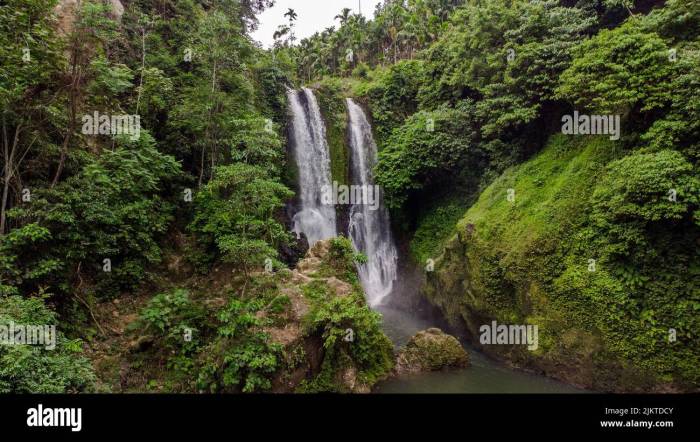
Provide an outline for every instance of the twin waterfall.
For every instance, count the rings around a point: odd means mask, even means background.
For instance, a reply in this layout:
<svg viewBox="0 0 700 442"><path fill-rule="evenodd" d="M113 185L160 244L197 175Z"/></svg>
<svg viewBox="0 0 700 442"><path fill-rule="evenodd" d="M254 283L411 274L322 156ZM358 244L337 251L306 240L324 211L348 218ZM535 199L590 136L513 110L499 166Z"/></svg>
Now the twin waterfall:
<svg viewBox="0 0 700 442"><path fill-rule="evenodd" d="M348 235L356 250L367 256L367 263L358 265L360 280L370 305L377 306L390 294L397 276L398 253L392 237L388 212L381 202L381 192L374 195L380 198L378 206L367 201L354 201L349 210L349 225L336 227L336 207L332 204L324 204L321 191L332 187L328 146L325 135L325 128L318 104L312 91L305 88L299 91L288 91L291 119L290 146L298 168L299 200L299 210L293 217L293 230L298 235L303 232L307 237L310 246L319 240L334 237L338 231ZM362 108L347 98L348 124L348 135L350 154L350 178L353 185L362 186L366 190L374 186L372 170L377 160L377 147L372 135L371 127Z"/></svg>

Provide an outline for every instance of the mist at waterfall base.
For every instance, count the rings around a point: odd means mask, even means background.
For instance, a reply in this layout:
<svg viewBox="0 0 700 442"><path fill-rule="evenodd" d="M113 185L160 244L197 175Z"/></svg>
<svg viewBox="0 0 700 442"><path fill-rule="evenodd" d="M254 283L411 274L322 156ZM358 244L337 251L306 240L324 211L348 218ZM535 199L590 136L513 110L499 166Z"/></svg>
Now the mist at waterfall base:
<svg viewBox="0 0 700 442"><path fill-rule="evenodd" d="M373 389L374 393L520 393L580 393L584 391L538 374L529 373L511 368L481 353L479 349L473 346L465 329L451 326L439 310L428 302L421 293L421 288L425 282L425 273L421 267L401 257L409 256L408 246L402 240L399 244L399 265L397 271L398 277L394 283L392 292L381 305L373 308L382 315L382 328L397 349L405 345L417 332L434 327L438 328L458 338L469 355L471 366L465 369L445 370L394 377L379 383Z"/></svg>
<svg viewBox="0 0 700 442"><path fill-rule="evenodd" d="M321 190L324 186L329 186L331 182L331 171L328 145L326 139L326 132L320 109L313 93L310 89L304 88L297 91L290 89L287 93L291 117L289 142L291 150L298 168L299 185L298 189L299 211L293 215L293 230L298 236L303 233L311 246L319 240L335 237L337 233L335 208L331 205L323 204Z"/></svg>
<svg viewBox="0 0 700 442"><path fill-rule="evenodd" d="M369 304L374 307L379 305L391 294L397 275L397 267L398 253L392 236L389 215L382 202L382 193L380 190L378 208L366 203L353 205L350 209L348 234L355 248L367 257L367 262L358 266L358 273ZM362 108L348 98L346 102L348 111L349 143L351 158L351 179L354 185L373 186L373 169L377 159L377 147L373 137L371 127Z"/></svg>

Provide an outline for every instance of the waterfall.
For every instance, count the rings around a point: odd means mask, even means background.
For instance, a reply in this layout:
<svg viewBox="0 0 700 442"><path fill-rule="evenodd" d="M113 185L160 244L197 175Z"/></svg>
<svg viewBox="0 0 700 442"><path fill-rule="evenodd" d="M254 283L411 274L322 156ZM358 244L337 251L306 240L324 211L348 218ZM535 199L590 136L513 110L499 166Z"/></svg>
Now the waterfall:
<svg viewBox="0 0 700 442"><path fill-rule="evenodd" d="M379 207L368 204L355 204L351 206L348 233L356 249L367 256L369 262L357 266L361 283L367 295L370 306L378 306L391 291L397 274L397 250L392 236L388 211L382 204L382 194L379 190ZM351 155L351 178L353 185L374 186L372 172L377 160L377 147L372 135L371 127L361 107L348 98L347 103L349 122L349 136Z"/></svg>
<svg viewBox="0 0 700 442"><path fill-rule="evenodd" d="M291 116L290 146L298 168L299 200L299 210L293 217L293 231L299 236L302 232L306 235L310 247L319 240L331 238L336 236L336 218L335 207L331 204L323 204L321 191L324 186L330 186L331 179L329 151L326 136L325 127L317 101L312 91L306 88L296 91L288 90L289 105Z"/></svg>

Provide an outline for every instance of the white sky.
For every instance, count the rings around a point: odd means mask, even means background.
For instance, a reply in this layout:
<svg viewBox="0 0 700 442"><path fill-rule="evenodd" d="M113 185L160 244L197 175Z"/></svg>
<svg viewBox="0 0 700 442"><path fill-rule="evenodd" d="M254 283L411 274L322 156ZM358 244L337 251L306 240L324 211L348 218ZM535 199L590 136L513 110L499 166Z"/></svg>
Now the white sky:
<svg viewBox="0 0 700 442"><path fill-rule="evenodd" d="M339 21L333 19L345 7L352 9L353 14L357 12L358 6L358 1L361 2L362 14L368 18L372 18L377 4L382 3L381 0L276 0L275 6L265 11L258 16L259 24L258 30L253 33L253 38L262 43L265 48L272 46L273 41L272 37L278 26L287 23L288 19L282 15L290 8L294 9L298 16L295 27L295 34L298 40L311 36L317 31L321 31L330 26L339 27Z"/></svg>

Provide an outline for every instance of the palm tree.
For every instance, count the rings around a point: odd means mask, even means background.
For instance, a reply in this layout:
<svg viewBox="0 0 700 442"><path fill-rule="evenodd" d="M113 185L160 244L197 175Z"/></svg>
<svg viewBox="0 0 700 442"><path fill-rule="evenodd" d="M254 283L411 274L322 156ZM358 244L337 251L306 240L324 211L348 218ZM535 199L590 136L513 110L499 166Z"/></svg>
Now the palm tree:
<svg viewBox="0 0 700 442"><path fill-rule="evenodd" d="M294 32L294 21L298 18L297 14L293 8L289 8L287 12L283 15L289 19L289 25L287 26L287 30L289 34L288 42L295 43L296 39Z"/></svg>
<svg viewBox="0 0 700 442"><path fill-rule="evenodd" d="M405 9L403 0L389 0L391 1L385 5L384 12L385 16L387 33L390 40L390 46L393 46L394 59L394 63L396 63L398 59L398 35L402 28L408 11Z"/></svg>
<svg viewBox="0 0 700 442"><path fill-rule="evenodd" d="M296 20L298 16L294 9L290 8L289 8L287 12L284 15L284 17L288 17L290 22L291 22Z"/></svg>
<svg viewBox="0 0 700 442"><path fill-rule="evenodd" d="M350 16L351 10L350 8L343 8L343 9L340 14L335 16L334 19L339 19L341 23L341 26L345 24L349 20Z"/></svg>
<svg viewBox="0 0 700 442"><path fill-rule="evenodd" d="M282 37L286 35L290 32L290 28L288 26L284 25L280 25L273 35L273 38L276 42L277 45L277 40L281 39Z"/></svg>

